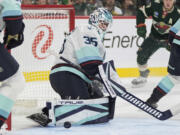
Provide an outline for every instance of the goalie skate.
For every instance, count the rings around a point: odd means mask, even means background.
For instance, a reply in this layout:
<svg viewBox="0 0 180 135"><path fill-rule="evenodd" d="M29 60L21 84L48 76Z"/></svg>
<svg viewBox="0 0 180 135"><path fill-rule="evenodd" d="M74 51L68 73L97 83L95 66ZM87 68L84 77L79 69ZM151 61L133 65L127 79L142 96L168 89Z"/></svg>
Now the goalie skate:
<svg viewBox="0 0 180 135"><path fill-rule="evenodd" d="M48 116L42 113L37 113L33 114L29 116L26 117L37 123L44 127L46 127L48 124L49 123L52 121L48 118Z"/></svg>
<svg viewBox="0 0 180 135"><path fill-rule="evenodd" d="M132 83L132 87L135 88L137 88L145 86L145 85L147 82L147 78L143 77L140 76L140 77L133 79L131 83Z"/></svg>

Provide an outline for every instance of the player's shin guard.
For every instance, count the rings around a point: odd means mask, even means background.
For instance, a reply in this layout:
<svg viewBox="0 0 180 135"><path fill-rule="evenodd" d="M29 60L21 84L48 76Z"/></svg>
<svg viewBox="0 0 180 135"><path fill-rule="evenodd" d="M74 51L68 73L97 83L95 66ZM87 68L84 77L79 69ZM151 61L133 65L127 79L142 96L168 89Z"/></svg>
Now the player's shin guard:
<svg viewBox="0 0 180 135"><path fill-rule="evenodd" d="M14 101L5 96L4 96L0 94L0 128L1 128L3 124L4 124L8 117L10 113L14 103Z"/></svg>
<svg viewBox="0 0 180 135"><path fill-rule="evenodd" d="M58 126L63 124L66 122L70 122L72 126L73 125L83 125L92 124L103 123L107 122L111 119L112 119L114 115L115 101L115 97L114 99L108 97L96 99L84 100L61 100L56 103L48 102L46 108L48 108L49 112L47 113L47 109L45 113L49 115L49 119L53 120L52 121L49 125L54 125Z"/></svg>
<svg viewBox="0 0 180 135"><path fill-rule="evenodd" d="M174 86L174 84L172 80L167 76L165 77L161 80L156 88L154 88L153 92L150 98L146 101L147 103L155 108L157 108L157 102L169 92Z"/></svg>
<svg viewBox="0 0 180 135"><path fill-rule="evenodd" d="M153 92L150 97L150 98L145 102L155 108L159 107L158 106L157 103L162 97L166 95L166 93L162 91L159 87L155 87L157 88L154 88Z"/></svg>

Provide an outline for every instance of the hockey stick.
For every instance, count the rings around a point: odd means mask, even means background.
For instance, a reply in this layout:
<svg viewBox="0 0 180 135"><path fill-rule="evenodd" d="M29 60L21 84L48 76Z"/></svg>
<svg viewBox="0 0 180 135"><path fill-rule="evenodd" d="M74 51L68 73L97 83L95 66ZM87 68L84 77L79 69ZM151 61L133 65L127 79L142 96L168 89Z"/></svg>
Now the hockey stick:
<svg viewBox="0 0 180 135"><path fill-rule="evenodd" d="M111 62L107 62L107 63L100 66L99 65L99 69L101 80L98 78L93 78L100 81L102 81L105 85L106 89L110 96L113 97L117 94L120 97L126 101L140 109L150 115L157 119L162 120L166 120L174 116L179 113L180 113L180 107L179 109L180 104L178 104L170 109L167 110L163 112L159 110L154 108L143 101L137 97L130 93L126 91L126 89L121 85L117 82L119 80L119 76L117 74L113 74L116 75L116 81L112 80L110 76L110 69L111 69L115 70L113 61L109 61ZM70 64L78 67L80 71L85 72L84 70L83 70L79 67L73 63L63 57L59 55L56 55L58 57L66 62ZM53 53L51 52L52 55L55 55L55 54L53 51ZM114 90L115 92L115 93L113 92ZM106 74L105 72L106 70Z"/></svg>
<svg viewBox="0 0 180 135"><path fill-rule="evenodd" d="M111 62L106 63L106 65L100 66L99 70L101 73L99 74L107 74L105 75L101 75L101 79L106 81L108 82L105 82L112 86L117 95L131 104L135 106L145 112L157 119L160 120L166 120L174 116L179 113L180 113L180 104L178 104L171 108L163 112L159 110L154 108L143 101L137 97L130 93L126 91L126 89L117 82L117 81L119 77L116 73L116 82L111 78L110 73L110 69L113 69L114 71L114 66L113 61L109 61ZM104 72L105 70L106 72L106 73ZM108 78L103 78L106 77ZM110 80L108 81L106 80Z"/></svg>

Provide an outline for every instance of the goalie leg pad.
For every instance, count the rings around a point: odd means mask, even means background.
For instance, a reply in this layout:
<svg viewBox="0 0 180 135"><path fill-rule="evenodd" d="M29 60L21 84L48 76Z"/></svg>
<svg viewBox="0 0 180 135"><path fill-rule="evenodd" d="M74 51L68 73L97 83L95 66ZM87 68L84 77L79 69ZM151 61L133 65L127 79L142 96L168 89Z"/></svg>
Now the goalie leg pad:
<svg viewBox="0 0 180 135"><path fill-rule="evenodd" d="M56 104L49 102L47 104L47 108L51 108L49 111L49 118L51 118L54 125L63 125L63 123L68 122L70 122L72 126L73 125L80 125L95 124L108 122L109 120L113 118L114 114L114 112L115 100L111 100L107 97L105 98L94 99L84 100L60 100L55 103ZM52 115L51 109L53 109L54 114ZM54 104L54 106L50 106L53 104ZM52 125L52 123L48 124L51 125ZM54 116L54 120L52 119Z"/></svg>
<svg viewBox="0 0 180 135"><path fill-rule="evenodd" d="M19 68L19 64L18 63L14 58L7 50L8 49L5 49L2 45L1 43L0 45L0 66L1 64L0 69L0 81L3 81L16 73Z"/></svg>

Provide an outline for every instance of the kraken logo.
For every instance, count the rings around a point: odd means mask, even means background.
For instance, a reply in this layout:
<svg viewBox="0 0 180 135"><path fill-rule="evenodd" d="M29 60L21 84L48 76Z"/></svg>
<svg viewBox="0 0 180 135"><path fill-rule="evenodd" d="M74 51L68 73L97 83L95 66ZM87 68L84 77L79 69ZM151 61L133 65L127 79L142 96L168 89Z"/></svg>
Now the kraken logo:
<svg viewBox="0 0 180 135"><path fill-rule="evenodd" d="M46 25L41 25L37 27L36 28L33 32L36 35L32 44L32 52L33 56L37 59L44 59L50 55L47 52L47 51L50 47L52 45L53 37L53 32L50 26Z"/></svg>

